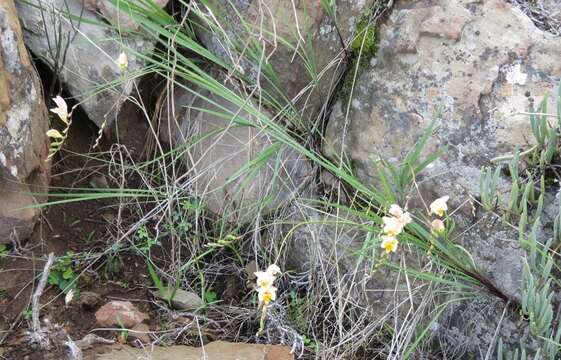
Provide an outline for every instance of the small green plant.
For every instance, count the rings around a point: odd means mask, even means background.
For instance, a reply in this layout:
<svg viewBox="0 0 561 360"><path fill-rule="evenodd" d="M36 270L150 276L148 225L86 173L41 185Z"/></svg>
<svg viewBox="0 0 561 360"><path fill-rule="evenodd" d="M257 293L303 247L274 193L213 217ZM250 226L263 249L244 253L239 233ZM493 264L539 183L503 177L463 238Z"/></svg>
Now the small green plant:
<svg viewBox="0 0 561 360"><path fill-rule="evenodd" d="M122 342L122 343L126 343L128 340L129 332L127 328L124 325L122 321L118 315L117 318L117 323L118 323L121 330L120 329L119 337Z"/></svg>
<svg viewBox="0 0 561 360"><path fill-rule="evenodd" d="M294 289L290 293L290 301L288 304L288 315L289 319L296 327L299 332L305 333L307 330L307 326L305 313L308 305L308 298L299 297Z"/></svg>
<svg viewBox="0 0 561 360"><path fill-rule="evenodd" d="M78 291L77 287L78 277L76 273L78 266L75 260L76 256L73 251L69 251L63 256L58 258L49 273L48 279L48 283L58 287L62 292L66 294L73 289L75 296L78 296Z"/></svg>
<svg viewBox="0 0 561 360"><path fill-rule="evenodd" d="M497 185L501 172L501 168L497 167L493 173L491 168L485 167L481 169L480 186L480 192L481 202L484 208L488 211L492 211L497 207L499 200L499 196L497 192Z"/></svg>
<svg viewBox="0 0 561 360"><path fill-rule="evenodd" d="M145 254L149 253L150 250L153 246L160 245L160 243L157 239L152 237L148 231L145 225L144 225L140 227L139 227L136 233L136 235L138 239L138 247L139 251Z"/></svg>
<svg viewBox="0 0 561 360"><path fill-rule="evenodd" d="M31 320L32 316L32 310L29 308L27 308L22 311L22 315L27 321Z"/></svg>
<svg viewBox="0 0 561 360"><path fill-rule="evenodd" d="M206 304L212 304L218 302L218 296L216 292L212 290L208 289L203 292L203 298Z"/></svg>
<svg viewBox="0 0 561 360"><path fill-rule="evenodd" d="M7 256L9 251L8 246L4 244L0 244L0 264L2 260L2 259Z"/></svg>

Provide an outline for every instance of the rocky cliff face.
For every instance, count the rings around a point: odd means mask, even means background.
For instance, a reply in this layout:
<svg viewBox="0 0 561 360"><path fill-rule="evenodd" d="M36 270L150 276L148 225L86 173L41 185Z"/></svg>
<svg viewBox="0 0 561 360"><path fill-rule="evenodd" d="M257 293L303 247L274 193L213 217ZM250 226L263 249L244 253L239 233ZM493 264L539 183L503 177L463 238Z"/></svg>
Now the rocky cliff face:
<svg viewBox="0 0 561 360"><path fill-rule="evenodd" d="M209 32L206 25L200 26L196 31L205 46L257 83L275 99L282 107L290 103L306 118L312 118L327 104L340 75L345 69L348 60L345 45L351 43L354 33L361 18L373 6L374 0L352 0L338 1L335 14L330 14L319 1L235 1L231 3L213 0L204 2L203 12L207 14L206 20L198 23L213 24L213 19L218 22L223 32L221 37ZM270 77L269 66L276 75ZM295 125L307 127L309 123Z"/></svg>
<svg viewBox="0 0 561 360"><path fill-rule="evenodd" d="M127 97L133 93L135 81L133 73L143 67L145 62L136 52L150 53L155 43L137 34L130 34L125 30L135 30L137 26L125 13L117 11L109 1L90 1L85 3L80 0L18 1L16 3L24 34L25 42L31 51L51 66L74 97L80 104L90 119L98 126L110 126L119 116L121 108ZM121 52L127 53L129 74L123 74L117 62ZM119 27L122 18L124 33L120 35L116 27L109 26L105 21ZM107 17L100 16L97 11Z"/></svg>
<svg viewBox="0 0 561 360"><path fill-rule="evenodd" d="M440 1L396 1L389 17L380 28L378 54L359 74L352 97L338 99L328 124L324 152L335 161L345 156L352 163L357 174L364 182L377 184L377 173L372 161L382 158L397 164L414 145L432 119L439 118L437 133L429 141L427 152L447 146L447 150L418 180L420 195L428 203L439 196L449 195L454 209L454 220L461 230L455 240L472 254L474 261L507 293L519 298L524 252L520 249L517 232L487 217L476 216L476 209L471 200L479 195L479 182L482 166L489 165L490 159L514 151L517 146L525 147L535 143L527 114L523 114L531 103L537 104L548 94L555 93L561 77L561 42L558 37L539 29L519 9L499 0L480 1L444 0ZM456 335L442 337L471 352L492 343L491 333L501 312L490 322L468 307L455 309L448 330L456 327ZM410 207L423 206L417 195L412 196ZM506 339L514 335L506 330L516 327L503 326ZM502 192L511 188L504 182ZM476 335L466 337L464 330ZM556 106L553 98L549 106Z"/></svg>
<svg viewBox="0 0 561 360"><path fill-rule="evenodd" d="M34 206L39 204L41 197L33 194L47 191L49 176L49 164L45 162L48 151L48 139L45 133L48 127L48 117L42 94L42 86L24 45L21 30L13 0L0 1L0 244L25 240L31 233L40 210Z"/></svg>

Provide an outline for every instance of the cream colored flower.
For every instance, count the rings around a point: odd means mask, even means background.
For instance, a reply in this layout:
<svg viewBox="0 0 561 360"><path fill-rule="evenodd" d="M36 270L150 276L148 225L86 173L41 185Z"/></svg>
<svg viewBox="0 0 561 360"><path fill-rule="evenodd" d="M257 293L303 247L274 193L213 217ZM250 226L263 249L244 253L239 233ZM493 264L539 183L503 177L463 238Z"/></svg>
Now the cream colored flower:
<svg viewBox="0 0 561 360"><path fill-rule="evenodd" d="M260 304L267 305L272 301L276 300L276 296L277 288L273 286L268 286L270 287L260 287L258 290L258 299Z"/></svg>
<svg viewBox="0 0 561 360"><path fill-rule="evenodd" d="M65 305L67 305L73 300L74 296L74 289L70 289L66 295L65 298Z"/></svg>
<svg viewBox="0 0 561 360"><path fill-rule="evenodd" d="M392 236L392 237L397 235L401 232L403 228L403 224L395 217L384 217L382 218L383 224L383 232L388 236Z"/></svg>
<svg viewBox="0 0 561 360"><path fill-rule="evenodd" d="M272 285L275 280L275 276L274 276L270 273L266 271L265 272L259 271L261 272L254 272L254 274L257 278L256 282L258 287L261 287L266 288L272 286Z"/></svg>
<svg viewBox="0 0 561 360"><path fill-rule="evenodd" d="M391 252L395 252L397 249L398 245L398 241L396 237L394 236L382 236L382 241L381 246L385 251L387 255Z"/></svg>
<svg viewBox="0 0 561 360"><path fill-rule="evenodd" d="M128 58L125 52L121 52L116 62L122 72L126 71L128 67Z"/></svg>
<svg viewBox="0 0 561 360"><path fill-rule="evenodd" d="M396 204L391 204L388 213L393 216L398 218L402 216L403 214L403 210L400 206Z"/></svg>
<svg viewBox="0 0 561 360"><path fill-rule="evenodd" d="M441 234L445 229L445 225L443 221L440 219L436 219L431 222L431 228L433 232L437 234Z"/></svg>
<svg viewBox="0 0 561 360"><path fill-rule="evenodd" d="M403 227L408 224L412 221L412 219L409 213L403 210L400 206L396 204L392 204L389 209L388 213L398 219L398 221L402 224L402 228Z"/></svg>
<svg viewBox="0 0 561 360"><path fill-rule="evenodd" d="M430 213L442 217L448 209L447 202L449 200L449 196L443 196L433 201L430 205Z"/></svg>
<svg viewBox="0 0 561 360"><path fill-rule="evenodd" d="M53 100L57 106L58 107L50 109L50 111L56 114L65 124L69 124L69 118L70 114L68 113L68 109L67 105L65 101L62 97L58 96L56 96Z"/></svg>
<svg viewBox="0 0 561 360"><path fill-rule="evenodd" d="M275 264L272 264L267 268L266 272L275 277L281 273L281 271L279 267Z"/></svg>
<svg viewBox="0 0 561 360"><path fill-rule="evenodd" d="M61 139L65 137L57 130L55 129L51 129L47 131L46 134L48 136L55 139Z"/></svg>

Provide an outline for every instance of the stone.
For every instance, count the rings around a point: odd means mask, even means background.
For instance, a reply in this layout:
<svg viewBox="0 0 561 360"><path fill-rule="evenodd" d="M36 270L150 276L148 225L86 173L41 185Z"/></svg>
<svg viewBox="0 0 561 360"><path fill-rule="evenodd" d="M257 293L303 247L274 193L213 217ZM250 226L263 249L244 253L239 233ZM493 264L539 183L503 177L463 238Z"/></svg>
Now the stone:
<svg viewBox="0 0 561 360"><path fill-rule="evenodd" d="M99 12L107 21L125 31L135 31L139 29L139 25L129 13L128 15L126 9L121 8L109 0L83 0L85 7L89 10L95 12ZM168 4L168 0L154 0L154 4L155 4L163 8Z"/></svg>
<svg viewBox="0 0 561 360"><path fill-rule="evenodd" d="M140 311L129 301L111 301L100 308L95 314L97 324L103 327L119 327L132 328L136 325L150 318L148 315Z"/></svg>
<svg viewBox="0 0 561 360"><path fill-rule="evenodd" d="M50 163L45 161L48 154L49 140L45 134L49 125L47 110L44 103L41 83L23 42L23 38L15 6L12 0L0 1L0 200L0 244L27 240L31 234L40 213L39 204L44 201L44 197L32 194L46 193L50 175Z"/></svg>
<svg viewBox="0 0 561 360"><path fill-rule="evenodd" d="M311 166L305 157L277 141L267 134L259 119L244 110L239 110L238 106L208 91L195 88L188 90L178 86L173 92L175 108L171 112L164 111L159 128L162 141L169 143L176 147L193 142L191 146L182 150L182 160L187 167L191 180L190 191L201 199L211 211L222 216L224 220L245 222L253 220L256 214L268 215L291 200L311 177ZM269 152L270 156L267 160L259 158L264 152ZM243 124L246 120L255 124L255 127ZM257 163L250 168L246 167L253 162ZM200 94L195 96L191 91Z"/></svg>
<svg viewBox="0 0 561 360"><path fill-rule="evenodd" d="M141 323L136 325L135 325L128 334L128 338L129 342L133 343L137 340L144 344L148 344L151 342L150 333L150 329L148 325Z"/></svg>
<svg viewBox="0 0 561 360"><path fill-rule="evenodd" d="M195 293L187 291L181 289L177 289L174 294L173 298L171 301L173 308L179 310L196 310L202 307L204 304L203 300ZM153 295L158 298L165 301L170 297L173 290L169 290L166 294L161 294L160 291L154 291Z"/></svg>
<svg viewBox="0 0 561 360"><path fill-rule="evenodd" d="M45 61L53 68L57 65L61 68L60 77L72 95L80 104L91 121L101 127L104 123L108 129L117 118L127 97L132 94L135 80L124 80L116 60L123 50L127 55L129 73L144 67L144 61L127 48L141 52L149 52L153 49L154 43L137 35L127 35L121 36L115 28L100 25L102 18L92 11L85 8L81 0L17 0L16 4L24 32L25 43L33 53ZM82 20L71 20L62 14L67 12ZM66 51L56 52L57 45ZM117 82L113 87L108 85L112 82ZM98 87L107 87L99 92Z"/></svg>
<svg viewBox="0 0 561 360"><path fill-rule="evenodd" d="M282 234L291 234L289 243L290 255L286 262L287 269L302 273L319 274L335 284L341 293L349 294L352 299L362 306L367 307L373 319L383 319L390 312L399 307L409 291L406 284L399 280L399 273L389 266L380 266L373 272L381 253L377 237L364 230L372 224L341 209L336 215L329 215L321 210L311 209L308 205L300 206L296 203L286 212L291 220L283 227ZM407 259L409 266L419 268L418 259L401 246L398 253L390 255L389 261L394 262L401 258Z"/></svg>
<svg viewBox="0 0 561 360"><path fill-rule="evenodd" d="M420 185L427 203L442 195L449 195L454 209L465 200L468 194L478 195L480 168L497 156L514 152L515 146L522 146L533 141L528 116L515 113L526 111L528 104L528 92L537 104L546 93L555 91L561 75L561 43L553 36L538 29L520 11L501 1L490 1L466 4L462 1L418 2L414 4L397 1L389 19L380 29L380 47L375 61L359 78L348 118L345 117L345 99L339 100L329 121L326 136L325 153L335 160L342 151L353 161L358 175L365 183L376 182L376 173L371 160L382 157L395 163L404 157L433 118L433 114L441 107L442 118L435 136L429 141L428 151L448 145L448 150L426 171L439 176ZM466 226L470 223L471 206L467 203L458 210Z"/></svg>
<svg viewBox="0 0 561 360"><path fill-rule="evenodd" d="M188 360L198 360L203 358L209 360L293 360L294 356L290 352L290 348L285 346L253 344L239 343L233 343L221 341L216 341L208 344L203 347L198 348L180 345L161 347L156 346L150 349L139 349L126 346L114 346L112 351L103 354L99 354L94 358L97 360L134 360L142 356L146 356L146 350L151 351L151 357L160 360L173 360L177 359Z"/></svg>
<svg viewBox="0 0 561 360"><path fill-rule="evenodd" d="M209 32L205 26L195 28L197 34L204 45L212 52L228 63L237 65L239 70L253 81L259 80L262 87L283 106L287 103L286 99L295 99L293 103L297 111L301 111L305 119L311 122L320 109L328 103L334 86L345 69L348 59L343 44L348 45L352 40L357 24L372 5L372 0L351 0L337 1L335 18L336 22L331 18L319 1L284 1L270 0L225 2L221 0L205 1L205 18L212 16L216 18L224 32L224 36ZM263 60L260 53L256 59L252 59L247 50L249 44L264 47ZM259 76L259 70L264 68L269 64L278 76L278 81L266 80L272 78L265 72ZM244 25L240 18L247 22L248 30ZM306 88L312 83L313 91ZM296 124L304 127L310 124Z"/></svg>
<svg viewBox="0 0 561 360"><path fill-rule="evenodd" d="M378 51L375 59L359 73L352 99L340 98L335 105L326 130L324 149L326 155L336 161L343 155L351 161L358 177L365 183L377 184L377 173L371 160L382 158L394 164L398 163L414 145L438 111L440 116L437 129L429 141L424 154L447 146L447 151L417 178L420 193L426 204L443 195L450 195L449 207L453 210L457 236L453 239L473 256L473 260L501 291L515 299L520 298L522 260L525 253L519 246L517 231L494 219L482 218L478 208L473 207L470 198L479 196L480 167L490 165L490 159L513 152L517 146L531 146L534 142L528 116L520 113L526 111L531 100L537 105L546 94L555 92L561 78L561 42L559 38L537 28L519 9L499 0L478 1L438 0L434 1L396 1L387 21L380 26ZM490 344L498 320L497 316L488 322L479 322L478 327L485 327L486 338L474 338L464 350L473 353ZM452 319L476 317L473 309L462 305L443 318ZM515 334L510 338L506 319L501 333L503 341L516 342ZM499 192L508 194L510 187L508 179L502 178L499 185ZM422 209L422 203L413 196L408 205L410 209ZM448 327L438 333L441 338L454 338ZM489 300L485 303L496 310L496 305ZM465 332L468 328L459 326L458 331ZM555 101L550 101L549 108L555 108Z"/></svg>

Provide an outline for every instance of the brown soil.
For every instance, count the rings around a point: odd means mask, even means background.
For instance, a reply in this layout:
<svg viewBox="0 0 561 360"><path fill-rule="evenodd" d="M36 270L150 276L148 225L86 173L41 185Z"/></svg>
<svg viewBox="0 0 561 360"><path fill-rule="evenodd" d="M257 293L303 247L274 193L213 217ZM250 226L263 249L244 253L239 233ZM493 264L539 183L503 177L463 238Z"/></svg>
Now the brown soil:
<svg viewBox="0 0 561 360"><path fill-rule="evenodd" d="M43 209L43 215L31 238L20 249L11 249L9 255L0 259L0 359L60 359L62 349L53 349L49 352L37 351L30 348L26 334L30 324L30 307L32 291L43 268L47 254L63 255L69 251L84 254L93 254L107 249L108 233L107 229L116 212L113 200L96 200L49 206ZM131 301L144 312L150 313L151 309L147 304L149 284L146 277L138 274L148 274L142 259L126 256L120 259L122 265L116 280L110 275L103 276L107 258L101 257L80 261L76 271L83 271L78 285L80 292L91 291L97 293L102 300L100 305L110 300L123 299ZM62 154L56 156L52 170L51 193L64 193L77 188L90 188L97 175L92 170L96 164L82 156L72 156L71 152L82 154L88 153L98 130L85 119L78 118L73 124ZM48 284L41 298L41 318L61 326L72 339L78 340L96 328L95 315L96 308L82 307L77 300L65 307L64 294L57 288ZM128 126L127 128L139 130L127 138L139 140L137 149L141 149L143 140L142 127ZM110 338L116 335L106 331L97 331L96 334Z"/></svg>

